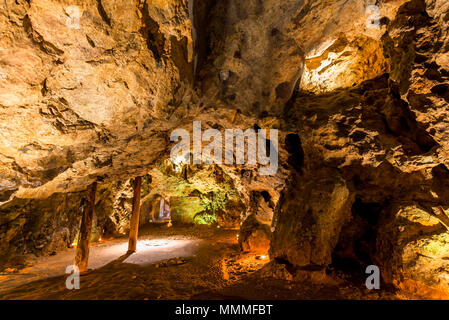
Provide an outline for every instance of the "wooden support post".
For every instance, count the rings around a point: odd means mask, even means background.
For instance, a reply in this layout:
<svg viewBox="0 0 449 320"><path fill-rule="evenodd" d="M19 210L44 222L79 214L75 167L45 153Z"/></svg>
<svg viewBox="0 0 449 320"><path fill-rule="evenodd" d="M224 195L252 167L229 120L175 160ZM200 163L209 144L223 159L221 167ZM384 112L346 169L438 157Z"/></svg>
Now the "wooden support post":
<svg viewBox="0 0 449 320"><path fill-rule="evenodd" d="M141 184L142 176L137 176L134 181L134 190L133 199L132 214L130 222L129 242L128 245L128 253L132 253L136 251L137 240L139 223L140 207Z"/></svg>
<svg viewBox="0 0 449 320"><path fill-rule="evenodd" d="M97 186L97 182L94 182L89 186L87 194L87 200L84 206L82 214L82 218L78 241L76 249L75 261L75 265L78 267L80 272L84 272L87 270L89 253L89 245L92 227L94 209L95 205L95 197Z"/></svg>

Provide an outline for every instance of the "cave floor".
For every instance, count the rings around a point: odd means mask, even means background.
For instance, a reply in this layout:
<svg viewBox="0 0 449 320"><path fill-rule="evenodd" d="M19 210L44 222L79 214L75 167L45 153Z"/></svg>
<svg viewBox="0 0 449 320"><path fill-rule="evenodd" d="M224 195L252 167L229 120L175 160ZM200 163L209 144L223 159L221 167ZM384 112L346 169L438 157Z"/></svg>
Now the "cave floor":
<svg viewBox="0 0 449 320"><path fill-rule="evenodd" d="M80 290L67 290L65 268L73 263L74 249L68 249L49 257L40 257L32 259L25 268L0 275L0 299L144 299L148 300L161 299L263 299L396 299L392 292L376 291L369 291L362 285L357 285L346 280L340 279L326 283L294 282L267 277L268 260L260 248L247 253L241 253L236 240L237 231L198 226L168 227L162 225L145 227L140 230L137 253L126 256L127 238L103 241L92 245L89 264L90 271L80 276Z"/></svg>

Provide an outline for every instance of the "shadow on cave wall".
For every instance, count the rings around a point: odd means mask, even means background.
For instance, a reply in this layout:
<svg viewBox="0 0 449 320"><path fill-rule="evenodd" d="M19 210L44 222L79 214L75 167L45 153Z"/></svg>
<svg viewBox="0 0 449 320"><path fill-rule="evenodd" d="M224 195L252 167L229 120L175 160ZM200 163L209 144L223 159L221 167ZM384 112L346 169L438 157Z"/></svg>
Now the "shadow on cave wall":
<svg viewBox="0 0 449 320"><path fill-rule="evenodd" d="M322 270L329 265L331 269L347 274L357 274L355 281L365 281L365 268L375 262L382 253L377 252L378 230L381 217L390 215L391 204L400 202L404 206L419 205L427 201L436 206L449 204L449 194L444 191L449 177L449 171L443 164L432 169L433 179L428 179L422 172L402 170L386 160L389 150L401 150L404 157L424 156L434 151L440 146L425 127L419 123L407 102L400 98L398 85L385 74L374 79L368 80L353 88L340 89L324 94L312 94L297 92L292 100L284 107L285 128L298 133L287 135L284 148L289 152L288 164L291 174L275 211L273 224L276 228L272 239L270 253L274 259L299 270L319 265ZM363 156L372 159L372 164L363 164ZM347 161L352 152L361 157ZM394 243L393 237L389 238L382 234L382 238ZM433 192L437 192L440 201L436 202ZM380 150L387 150L383 154L375 155ZM394 248L398 253L402 248Z"/></svg>
<svg viewBox="0 0 449 320"><path fill-rule="evenodd" d="M351 276L355 282L362 283L366 280L364 276L366 267L374 264L372 258L375 254L377 233L378 224L381 213L389 203L364 202L358 196L352 206L351 213L351 217L340 233L339 240L332 254L332 263L329 267L339 272L340 271L347 275Z"/></svg>

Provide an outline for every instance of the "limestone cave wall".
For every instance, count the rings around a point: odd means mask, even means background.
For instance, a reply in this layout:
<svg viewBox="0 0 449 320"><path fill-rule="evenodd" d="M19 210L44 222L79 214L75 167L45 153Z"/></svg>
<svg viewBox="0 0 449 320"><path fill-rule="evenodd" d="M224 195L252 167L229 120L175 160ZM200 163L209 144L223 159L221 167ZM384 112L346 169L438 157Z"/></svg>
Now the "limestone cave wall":
<svg viewBox="0 0 449 320"><path fill-rule="evenodd" d="M449 143L449 3L444 0L246 0L209 1L189 0L7 0L0 5L0 254L4 258L23 253L49 254L70 244L79 227L79 207L87 186L95 180L100 184L95 211L100 234L118 235L127 233L132 192L129 180L137 176L151 177L142 198L144 214L149 214L154 197L204 197L204 213L216 215L218 225L240 227L242 239L256 227L266 231L272 261L289 265L295 277L305 274L301 271L324 273L333 267L380 265L384 281L414 295L447 296L449 289L448 235L449 221ZM203 129L241 129L256 128L279 129L279 168L274 175L260 176L260 165L172 166L168 164L171 149L170 132L182 128L191 133L193 120L201 121Z"/></svg>

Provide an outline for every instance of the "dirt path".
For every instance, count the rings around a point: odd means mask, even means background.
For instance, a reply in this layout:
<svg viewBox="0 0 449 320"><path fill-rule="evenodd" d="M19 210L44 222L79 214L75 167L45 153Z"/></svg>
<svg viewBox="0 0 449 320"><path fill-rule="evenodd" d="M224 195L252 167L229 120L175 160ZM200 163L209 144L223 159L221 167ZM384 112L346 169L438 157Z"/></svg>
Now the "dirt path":
<svg viewBox="0 0 449 320"><path fill-rule="evenodd" d="M240 253L236 238L236 231L196 226L171 228L157 227L142 230L140 233L137 253L129 256L125 255L127 248L126 239L119 239L98 244L92 247L89 263L91 271L81 276L81 288L77 290L68 290L65 285L66 279L65 268L73 262L74 250L69 249L51 257L36 259L33 265L15 274L0 276L0 299L183 299L366 299L378 299L382 297L365 289L345 283L337 285L306 283L297 283L264 277L264 270L269 260L260 252Z"/></svg>
<svg viewBox="0 0 449 320"><path fill-rule="evenodd" d="M140 237L136 253L126 258L123 262L145 266L160 261L180 257L189 257L193 255L197 249L201 241L194 239L187 239L183 237L159 237L155 239L152 235L144 235ZM75 248L69 248L53 256L35 258L30 261L31 266L20 270L14 273L6 273L0 275L0 293L36 280L45 279L65 275L67 266L72 265L75 253ZM106 241L95 243L90 249L90 254L88 268L93 270L98 269L122 257L127 251L127 239L116 239L118 240Z"/></svg>

